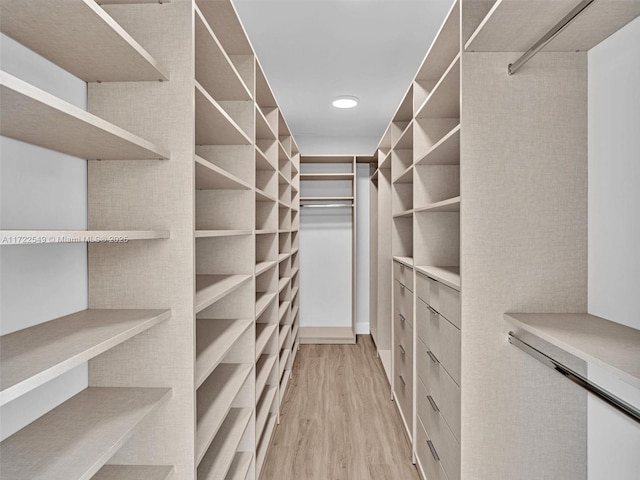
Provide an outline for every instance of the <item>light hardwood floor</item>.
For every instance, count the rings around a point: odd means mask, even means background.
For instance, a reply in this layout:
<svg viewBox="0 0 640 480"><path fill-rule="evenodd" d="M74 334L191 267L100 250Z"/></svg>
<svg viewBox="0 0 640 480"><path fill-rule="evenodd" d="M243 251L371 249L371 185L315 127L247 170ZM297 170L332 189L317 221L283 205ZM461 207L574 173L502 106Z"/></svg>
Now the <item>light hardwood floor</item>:
<svg viewBox="0 0 640 480"><path fill-rule="evenodd" d="M281 422L277 430L260 480L418 480L418 474L411 462L410 446L402 430L401 421L395 405L390 399L390 390L370 335L357 336L357 345L302 345L298 354L281 415Z"/></svg>

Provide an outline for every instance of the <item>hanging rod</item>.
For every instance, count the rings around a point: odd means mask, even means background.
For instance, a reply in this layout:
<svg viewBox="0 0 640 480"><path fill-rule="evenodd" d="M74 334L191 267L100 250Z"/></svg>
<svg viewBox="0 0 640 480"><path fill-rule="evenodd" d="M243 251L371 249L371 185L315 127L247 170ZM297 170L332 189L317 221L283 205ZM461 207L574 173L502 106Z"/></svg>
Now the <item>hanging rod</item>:
<svg viewBox="0 0 640 480"><path fill-rule="evenodd" d="M513 75L525 64L559 34L594 2L596 0L583 0L575 7L542 37L526 52L514 62L508 65L508 74Z"/></svg>
<svg viewBox="0 0 640 480"><path fill-rule="evenodd" d="M326 208L349 207L353 207L353 204L301 204L300 207Z"/></svg>
<svg viewBox="0 0 640 480"><path fill-rule="evenodd" d="M517 337L513 332L509 332L508 337L509 342L547 366L555 370L573 382L582 387L622 413L636 422L640 424L640 410L604 389L558 361L549 356Z"/></svg>

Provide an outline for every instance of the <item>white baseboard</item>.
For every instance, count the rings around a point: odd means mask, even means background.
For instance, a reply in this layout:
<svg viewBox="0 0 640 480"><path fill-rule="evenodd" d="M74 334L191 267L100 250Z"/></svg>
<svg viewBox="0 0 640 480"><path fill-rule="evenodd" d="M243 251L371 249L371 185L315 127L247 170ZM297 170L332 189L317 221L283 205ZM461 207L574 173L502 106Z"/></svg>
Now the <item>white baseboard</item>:
<svg viewBox="0 0 640 480"><path fill-rule="evenodd" d="M370 326L368 322L359 322L361 323L356 323L356 335L359 335L370 334Z"/></svg>

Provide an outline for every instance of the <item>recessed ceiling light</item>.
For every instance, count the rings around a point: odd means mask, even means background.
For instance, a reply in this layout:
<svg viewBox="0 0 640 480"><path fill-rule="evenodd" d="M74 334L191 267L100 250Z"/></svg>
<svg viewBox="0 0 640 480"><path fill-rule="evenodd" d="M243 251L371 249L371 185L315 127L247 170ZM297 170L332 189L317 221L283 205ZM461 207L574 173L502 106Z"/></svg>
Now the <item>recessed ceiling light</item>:
<svg viewBox="0 0 640 480"><path fill-rule="evenodd" d="M333 99L332 105L337 108L346 109L352 108L358 105L358 98L353 96L341 96Z"/></svg>

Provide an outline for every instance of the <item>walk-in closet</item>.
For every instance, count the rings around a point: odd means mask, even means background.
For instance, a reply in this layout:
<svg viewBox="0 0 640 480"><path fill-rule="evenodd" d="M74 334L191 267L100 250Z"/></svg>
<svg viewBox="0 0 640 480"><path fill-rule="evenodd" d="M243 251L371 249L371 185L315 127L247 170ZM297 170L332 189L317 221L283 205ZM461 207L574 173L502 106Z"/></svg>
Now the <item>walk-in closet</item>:
<svg viewBox="0 0 640 480"><path fill-rule="evenodd" d="M0 480L639 480L640 465L640 0L0 0Z"/></svg>

